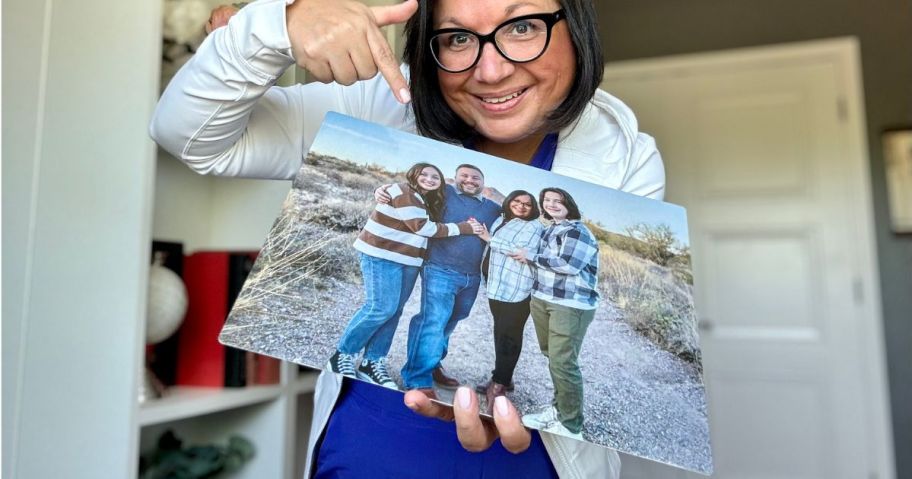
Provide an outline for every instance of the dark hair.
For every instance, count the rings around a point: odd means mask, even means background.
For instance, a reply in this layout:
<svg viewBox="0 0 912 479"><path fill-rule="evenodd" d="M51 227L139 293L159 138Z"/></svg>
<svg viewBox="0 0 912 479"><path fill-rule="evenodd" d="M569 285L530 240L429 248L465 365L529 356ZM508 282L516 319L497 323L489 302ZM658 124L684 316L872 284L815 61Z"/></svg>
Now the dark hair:
<svg viewBox="0 0 912 479"><path fill-rule="evenodd" d="M430 39L433 29L434 0L421 0L417 12L405 25L404 61L409 65L412 106L418 132L423 136L449 142L461 142L478 137L477 132L467 124L448 106L440 90L437 65L431 54ZM555 132L573 124L582 113L601 82L604 68L595 10L592 0L558 0L566 15L566 20L576 59L576 69L572 85L565 100L548 115L545 124L546 131Z"/></svg>
<svg viewBox="0 0 912 479"><path fill-rule="evenodd" d="M534 195L524 190L515 190L506 197L502 204L502 209L505 223L517 217L512 212L510 208L510 203L519 196L527 196L530 198L532 207L530 213L525 217L519 219L528 220L526 221L538 219L541 214L537 204L536 204Z"/></svg>
<svg viewBox="0 0 912 479"><path fill-rule="evenodd" d="M445 177L438 167L429 163L416 163L406 172L406 180L409 186L417 192L425 201L430 219L435 222L441 222L444 200ZM418 179L422 171L428 167L434 168L437 172L440 178L441 184L436 190L424 192L418 183Z"/></svg>
<svg viewBox="0 0 912 479"><path fill-rule="evenodd" d="M566 191L562 189L554 187L550 187L542 190L539 196L539 203L541 204L542 216L550 221L552 218L545 209L543 204L545 193L552 192L561 195L564 206L568 209L567 220L581 220L581 214L578 206L570 194Z"/></svg>
<svg viewBox="0 0 912 479"><path fill-rule="evenodd" d="M459 169L465 168L472 169L476 171L484 178L484 174L482 170L478 167L474 165L465 163L460 165L455 169L457 173Z"/></svg>

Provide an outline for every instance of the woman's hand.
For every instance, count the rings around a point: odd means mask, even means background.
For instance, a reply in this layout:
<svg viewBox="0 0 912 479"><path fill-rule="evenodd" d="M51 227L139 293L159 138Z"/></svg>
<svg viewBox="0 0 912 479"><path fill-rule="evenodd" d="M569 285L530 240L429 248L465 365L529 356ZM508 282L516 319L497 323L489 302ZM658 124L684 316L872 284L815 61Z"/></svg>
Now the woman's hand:
<svg viewBox="0 0 912 479"><path fill-rule="evenodd" d="M516 261L523 262L528 262L528 250L525 248L521 248L507 255Z"/></svg>
<svg viewBox="0 0 912 479"><path fill-rule="evenodd" d="M469 221L473 228L473 233L486 242L490 242L491 236L486 226L473 218L472 217Z"/></svg>
<svg viewBox="0 0 912 479"><path fill-rule="evenodd" d="M211 11L210 16L205 26L205 31L207 35L216 29L225 26L228 22L239 10L239 9L232 5L220 5Z"/></svg>
<svg viewBox="0 0 912 479"><path fill-rule="evenodd" d="M457 390L453 407L445 406L432 402L423 392L416 390L408 391L405 396L405 404L413 411L424 416L449 421L455 420L457 433L461 445L468 451L477 452L487 450L499 436L505 449L513 453L520 453L526 450L531 442L531 433L522 424L520 414L505 396L498 396L495 400L493 416L494 424L480 419L477 395L467 387L462 386Z"/></svg>
<svg viewBox="0 0 912 479"><path fill-rule="evenodd" d="M307 70L318 80L325 83L334 81L344 85L350 85L357 81L373 78L379 70L400 102L407 103L411 100L407 82L399 69L399 63L380 28L387 25L405 23L417 10L417 0L409 0L395 5L370 7L353 0L297 0L286 9L286 23L293 54L299 67Z"/></svg>
<svg viewBox="0 0 912 479"><path fill-rule="evenodd" d="M377 203L385 204L389 204L391 202L392 198L387 191L387 188L392 185L384 184L375 189L374 194L374 198Z"/></svg>

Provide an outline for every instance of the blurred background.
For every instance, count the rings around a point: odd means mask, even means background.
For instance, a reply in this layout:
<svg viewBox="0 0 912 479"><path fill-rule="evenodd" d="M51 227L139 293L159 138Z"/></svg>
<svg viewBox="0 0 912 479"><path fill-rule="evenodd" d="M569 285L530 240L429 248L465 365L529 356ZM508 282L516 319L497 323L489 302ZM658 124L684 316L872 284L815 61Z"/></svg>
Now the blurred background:
<svg viewBox="0 0 912 479"><path fill-rule="evenodd" d="M655 136L667 169L667 201L687 206L716 474L720 478L912 478L912 234L909 223L910 147L889 147L912 133L912 5L906 0L811 0L800 2L747 0L613 1L596 2L607 64L603 87L633 107L643 130ZM213 347L211 356L184 361L174 338L200 333L230 302L232 261L258 250L291 184L197 176L155 148L146 131L164 77L197 46L210 2L88 0L81 2L6 0L2 6L3 437L2 477L138 477L141 454L150 459L168 429L189 444L208 444L216 457L243 463L233 477L301 477L314 377L290 364L271 365ZM191 303L179 331L165 340L146 332L177 312L181 289L149 273L154 239L178 246L182 265L169 270L182 277ZM147 364L157 371L167 357L198 373L204 361L219 360L214 375L158 378L171 386L163 399L145 389ZM624 456L623 478L690 478L689 473ZM193 287L194 264L228 264L221 290ZM203 297L219 307L200 313L193 298ZM281 82L306 82L306 73L291 70ZM228 443L233 434L247 439L255 451L251 458L242 442ZM246 380L221 375L231 368Z"/></svg>

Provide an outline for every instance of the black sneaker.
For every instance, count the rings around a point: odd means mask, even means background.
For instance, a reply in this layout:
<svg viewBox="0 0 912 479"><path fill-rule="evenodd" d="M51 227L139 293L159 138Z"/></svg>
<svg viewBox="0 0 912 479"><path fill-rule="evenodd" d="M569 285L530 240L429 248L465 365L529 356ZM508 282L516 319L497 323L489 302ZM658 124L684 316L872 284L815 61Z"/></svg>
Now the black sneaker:
<svg viewBox="0 0 912 479"><path fill-rule="evenodd" d="M325 367L335 373L351 377L356 377L355 364L356 357L353 355L342 353L337 350L329 360Z"/></svg>
<svg viewBox="0 0 912 479"><path fill-rule="evenodd" d="M359 367L357 371L357 378L394 390L398 390L398 386L389 375L386 365L386 358L376 360L372 360L364 359Z"/></svg>

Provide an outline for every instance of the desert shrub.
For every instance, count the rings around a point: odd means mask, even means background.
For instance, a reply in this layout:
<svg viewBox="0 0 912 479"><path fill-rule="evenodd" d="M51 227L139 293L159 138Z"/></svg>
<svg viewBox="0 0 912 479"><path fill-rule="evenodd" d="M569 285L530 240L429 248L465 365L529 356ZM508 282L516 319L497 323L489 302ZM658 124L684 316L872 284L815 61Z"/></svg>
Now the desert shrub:
<svg viewBox="0 0 912 479"><path fill-rule="evenodd" d="M668 226L663 224L657 225L650 225L641 223L627 229L627 235L632 238L639 240L639 256L663 266L667 266L669 260L675 256L674 248L676 243L675 235Z"/></svg>
<svg viewBox="0 0 912 479"><path fill-rule="evenodd" d="M340 186L365 194L364 197L368 198L372 197L375 189L382 184L389 181L389 178L379 178L366 171L360 173L344 172L336 172Z"/></svg>
<svg viewBox="0 0 912 479"><path fill-rule="evenodd" d="M649 339L660 347L699 367L701 356L694 321L694 311L690 285L680 279L671 269L651 264L627 252L603 245L600 251L599 281L602 292L613 304L621 310L623 319L636 331Z"/></svg>
<svg viewBox="0 0 912 479"><path fill-rule="evenodd" d="M364 225L371 211L371 207L369 203L332 199L318 203L313 203L299 210L300 220L308 223L338 232L348 232L359 231Z"/></svg>

